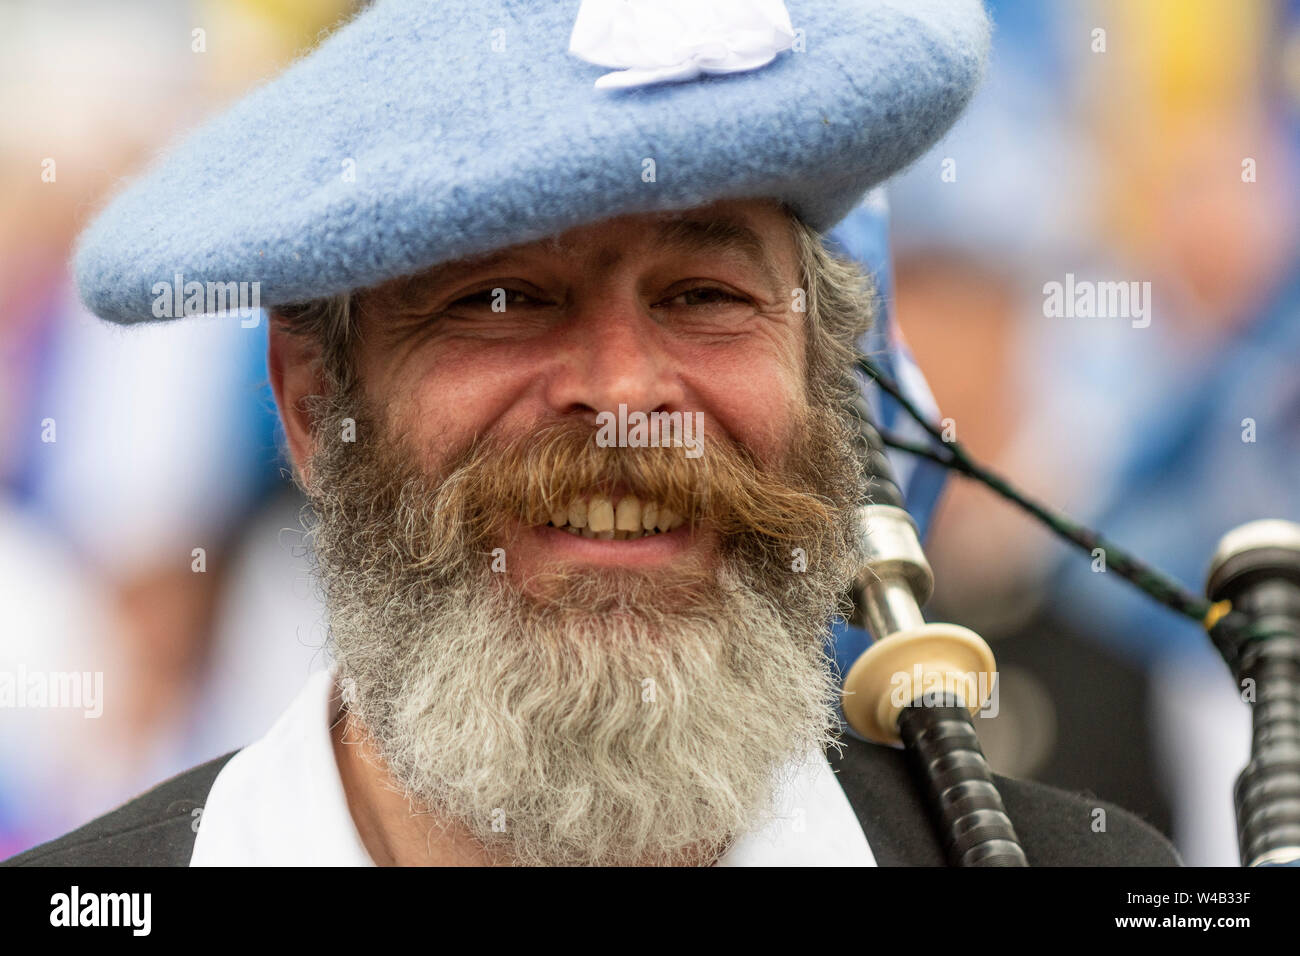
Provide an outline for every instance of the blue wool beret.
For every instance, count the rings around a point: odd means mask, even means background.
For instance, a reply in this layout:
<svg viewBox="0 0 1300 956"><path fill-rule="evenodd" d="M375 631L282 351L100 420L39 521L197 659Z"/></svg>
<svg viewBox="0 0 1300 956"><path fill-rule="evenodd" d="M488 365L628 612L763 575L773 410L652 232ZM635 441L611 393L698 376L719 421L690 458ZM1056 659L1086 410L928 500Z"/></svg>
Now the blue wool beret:
<svg viewBox="0 0 1300 956"><path fill-rule="evenodd" d="M726 198L769 197L785 201L812 227L825 231L846 215L869 189L917 157L951 125L979 83L989 44L989 27L980 0L788 0L786 7L801 42L758 69L627 89L594 89L605 69L567 52L580 0L378 0L308 55L184 140L110 203L79 239L73 267L81 296L90 311L121 324L155 319L156 284L177 276L203 283L258 282L262 307L302 301L369 286L451 260L539 238L616 215L687 208Z"/></svg>

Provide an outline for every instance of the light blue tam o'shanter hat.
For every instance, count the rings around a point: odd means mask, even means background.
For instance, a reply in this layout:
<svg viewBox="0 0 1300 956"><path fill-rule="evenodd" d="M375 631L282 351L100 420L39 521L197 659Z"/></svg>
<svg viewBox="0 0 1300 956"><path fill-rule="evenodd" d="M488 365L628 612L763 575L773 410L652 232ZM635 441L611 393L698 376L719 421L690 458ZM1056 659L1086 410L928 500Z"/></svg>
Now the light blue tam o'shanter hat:
<svg viewBox="0 0 1300 956"><path fill-rule="evenodd" d="M82 299L95 314L118 323L154 320L158 285L181 275L187 283L258 283L261 305L271 307L336 294L626 213L687 209L721 199L768 197L784 201L810 225L824 232L849 213L867 191L923 153L956 119L978 84L988 49L988 23L979 0L458 0L378 0L289 69L181 142L107 207L79 240L74 268Z"/></svg>

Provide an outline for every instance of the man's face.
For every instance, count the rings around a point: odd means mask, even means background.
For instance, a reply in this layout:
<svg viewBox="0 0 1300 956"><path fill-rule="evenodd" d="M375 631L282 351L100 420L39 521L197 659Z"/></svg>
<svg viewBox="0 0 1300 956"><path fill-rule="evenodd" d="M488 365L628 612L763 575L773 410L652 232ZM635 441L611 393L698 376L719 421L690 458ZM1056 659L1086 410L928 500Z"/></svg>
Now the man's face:
<svg viewBox="0 0 1300 956"><path fill-rule="evenodd" d="M768 463L781 458L804 407L804 313L793 308L800 276L789 220L775 205L757 201L733 201L679 215L626 216L573 230L559 237L452 264L413 280L393 282L367 296L362 307L359 373L368 399L386 407L385 416L423 456L429 473L438 473L451 453L484 436L521 436L555 422L578 421L595 430L599 413L638 412L703 413L700 456L708 457L710 441L731 438ZM619 490L594 488L556 505L556 513L585 526L580 533L541 524L506 530L507 571L521 581L559 563L647 569L713 561L718 531L706 521L693 529L685 522L670 532L644 535L649 501L620 505ZM618 525L640 523L642 538L605 540L611 511Z"/></svg>
<svg viewBox="0 0 1300 956"><path fill-rule="evenodd" d="M707 858L764 816L777 773L825 745L833 725L834 684L824 647L827 622L856 565L852 528L859 481L843 409L812 402L805 368L809 314L794 308L801 270L790 221L773 206L734 201L680 215L627 216L383 286L362 295L356 390L312 401L313 428L289 433L318 522L313 539L327 599L331 642L351 713L413 803L464 827L491 852L516 862L610 864ZM703 417L697 457L684 446L601 445L600 418L621 408L630 427L634 412ZM288 383L303 376L286 361L287 340L272 338L272 372L282 410L299 407ZM641 507L641 528L622 519L630 497ZM659 511L656 527L646 528L645 504Z"/></svg>

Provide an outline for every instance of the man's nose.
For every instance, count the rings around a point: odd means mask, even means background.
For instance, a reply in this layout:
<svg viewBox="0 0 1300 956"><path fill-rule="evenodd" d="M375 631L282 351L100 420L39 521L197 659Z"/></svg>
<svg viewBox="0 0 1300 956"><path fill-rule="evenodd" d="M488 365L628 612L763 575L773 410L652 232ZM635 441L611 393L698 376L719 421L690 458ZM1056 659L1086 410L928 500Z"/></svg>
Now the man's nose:
<svg viewBox="0 0 1300 956"><path fill-rule="evenodd" d="M665 329L654 320L647 307L634 296L615 298L605 295L571 312L564 326L548 388L548 402L555 411L565 415L579 414L592 418L602 412L617 412L619 404L626 404L629 411L680 410L686 392Z"/></svg>

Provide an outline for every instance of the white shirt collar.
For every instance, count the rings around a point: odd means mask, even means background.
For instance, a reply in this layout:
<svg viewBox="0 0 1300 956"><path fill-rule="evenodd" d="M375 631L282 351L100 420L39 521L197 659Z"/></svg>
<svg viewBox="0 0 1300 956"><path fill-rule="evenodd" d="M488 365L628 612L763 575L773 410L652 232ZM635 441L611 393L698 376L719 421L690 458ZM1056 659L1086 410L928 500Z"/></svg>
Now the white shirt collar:
<svg viewBox="0 0 1300 956"><path fill-rule="evenodd" d="M353 822L336 764L329 727L337 712L338 699L331 670L312 673L303 690L264 737L237 753L217 775L202 813L190 866L310 865L323 866L374 866ZM775 796L778 816L771 824L739 839L719 861L718 866L875 866L874 856L852 808L823 755L793 770Z"/></svg>

